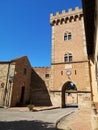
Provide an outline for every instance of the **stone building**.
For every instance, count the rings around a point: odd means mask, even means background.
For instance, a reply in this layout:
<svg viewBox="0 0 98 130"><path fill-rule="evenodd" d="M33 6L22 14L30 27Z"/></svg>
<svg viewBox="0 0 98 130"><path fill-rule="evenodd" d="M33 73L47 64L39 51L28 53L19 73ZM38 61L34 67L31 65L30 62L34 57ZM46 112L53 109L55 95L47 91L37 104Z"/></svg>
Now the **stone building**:
<svg viewBox="0 0 98 130"><path fill-rule="evenodd" d="M71 106L86 107L90 107L90 103L93 97L92 95L91 72L90 61L88 55L88 51L86 41L84 24L84 20L83 11L77 7L76 6L75 10L69 9L68 12L64 11L62 11L62 13L57 12L55 15L51 14L50 15L50 22L52 29L52 45L51 64L51 68L45 70L45 68L38 68L34 69L38 76L47 84L45 88L47 88L49 96L50 96L51 104L55 106L65 107L66 106ZM41 98L41 93L37 94L38 93L37 89L35 94L35 96L31 99L35 99L36 95L40 95ZM47 73L49 75L48 80L44 78ZM35 103L39 102L37 101L39 100L34 100ZM37 84L38 86L42 88L41 85ZM35 77L33 76L32 80Z"/></svg>
<svg viewBox="0 0 98 130"><path fill-rule="evenodd" d="M32 71L31 66L29 62L27 57L25 56L20 58L19 58L6 62L0 62L0 106L13 106L26 104L29 100L30 99L30 95L31 79L31 73Z"/></svg>
<svg viewBox="0 0 98 130"><path fill-rule="evenodd" d="M90 0L89 2L86 0L82 0L83 8L84 18L85 28L86 36L87 48L88 56L90 61L91 73L91 78L92 78L91 82L92 86L93 98L94 102L98 102L98 0Z"/></svg>
<svg viewBox="0 0 98 130"><path fill-rule="evenodd" d="M52 27L52 55L51 72L50 91L52 95L53 103L54 105L58 105L64 107L68 105L78 105L79 107L84 106L88 106L90 105L91 95L90 72L89 61L87 53L86 40L85 38L84 21L82 9L80 9L77 7L76 6L75 10L69 9L68 12L64 11L63 10L61 14L57 12L56 15L51 14L50 17L50 23Z"/></svg>
<svg viewBox="0 0 98 130"><path fill-rule="evenodd" d="M88 38L91 38L88 32L92 32L91 35L93 32L90 30L86 31L86 26L88 25L85 21L86 14L84 17L83 11L77 7L76 6L75 10L69 9L67 12L63 10L62 13L56 12L56 14L50 14L50 23L52 30L52 34L51 41L52 45L51 58L51 66L49 67L38 67L32 68L27 57L26 56L15 59L8 62L0 62L0 77L1 75L0 82L0 106L4 105L7 106L25 105L27 102L31 102L35 105L46 106L51 106L51 105L55 106L64 107L71 106L86 107L90 107L91 105L91 100L98 101L97 86L95 71L96 66L93 61L93 51L91 50L93 46L88 42L92 43L93 40ZM97 51L96 49L96 53L97 55Z"/></svg>

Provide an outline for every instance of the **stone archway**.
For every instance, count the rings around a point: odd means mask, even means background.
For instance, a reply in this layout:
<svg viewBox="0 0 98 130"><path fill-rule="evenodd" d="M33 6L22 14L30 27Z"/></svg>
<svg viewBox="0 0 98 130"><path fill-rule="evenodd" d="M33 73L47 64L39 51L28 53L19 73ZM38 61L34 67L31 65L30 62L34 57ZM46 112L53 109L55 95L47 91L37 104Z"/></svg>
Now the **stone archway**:
<svg viewBox="0 0 98 130"><path fill-rule="evenodd" d="M62 98L61 96L62 102L62 108L67 107L74 107L78 106L78 97L77 88L75 84L73 82L69 81L65 83L62 88Z"/></svg>

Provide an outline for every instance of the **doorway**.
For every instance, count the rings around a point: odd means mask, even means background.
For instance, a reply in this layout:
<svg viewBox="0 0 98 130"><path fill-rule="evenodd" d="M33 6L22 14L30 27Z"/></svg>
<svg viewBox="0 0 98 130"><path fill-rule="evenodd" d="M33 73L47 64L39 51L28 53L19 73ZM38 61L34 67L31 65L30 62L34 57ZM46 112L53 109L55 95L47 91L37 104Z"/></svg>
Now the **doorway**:
<svg viewBox="0 0 98 130"><path fill-rule="evenodd" d="M65 83L62 88L62 98L61 96L62 100L62 108L69 107L78 107L78 94L76 85L72 82L70 81L69 81Z"/></svg>
<svg viewBox="0 0 98 130"><path fill-rule="evenodd" d="M25 90L25 86L22 86L21 91L20 103L22 103L23 105L24 101L24 96Z"/></svg>

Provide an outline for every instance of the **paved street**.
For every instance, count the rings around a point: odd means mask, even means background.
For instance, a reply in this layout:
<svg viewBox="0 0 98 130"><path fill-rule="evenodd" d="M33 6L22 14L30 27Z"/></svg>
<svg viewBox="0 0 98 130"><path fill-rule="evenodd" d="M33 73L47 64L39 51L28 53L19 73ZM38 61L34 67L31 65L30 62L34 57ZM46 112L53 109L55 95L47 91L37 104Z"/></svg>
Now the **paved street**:
<svg viewBox="0 0 98 130"><path fill-rule="evenodd" d="M55 125L56 121L67 114L77 109L74 108L56 109L40 111L29 112L25 111L14 110L8 109L4 109L0 108L0 130L56 130Z"/></svg>

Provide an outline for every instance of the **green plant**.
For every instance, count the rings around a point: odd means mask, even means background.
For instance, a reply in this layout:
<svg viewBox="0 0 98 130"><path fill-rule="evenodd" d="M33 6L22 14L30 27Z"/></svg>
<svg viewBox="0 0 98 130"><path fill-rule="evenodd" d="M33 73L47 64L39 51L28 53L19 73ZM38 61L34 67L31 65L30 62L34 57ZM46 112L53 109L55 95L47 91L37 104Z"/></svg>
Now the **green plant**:
<svg viewBox="0 0 98 130"><path fill-rule="evenodd" d="M28 107L30 111L33 111L34 105L32 104L30 104L26 107Z"/></svg>

